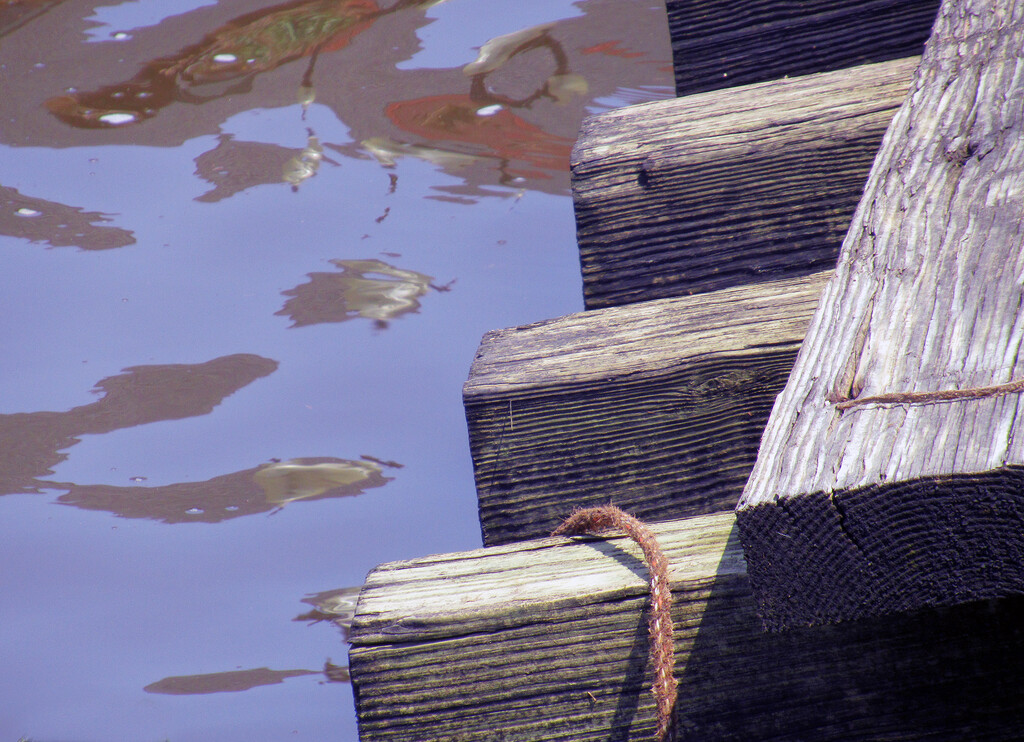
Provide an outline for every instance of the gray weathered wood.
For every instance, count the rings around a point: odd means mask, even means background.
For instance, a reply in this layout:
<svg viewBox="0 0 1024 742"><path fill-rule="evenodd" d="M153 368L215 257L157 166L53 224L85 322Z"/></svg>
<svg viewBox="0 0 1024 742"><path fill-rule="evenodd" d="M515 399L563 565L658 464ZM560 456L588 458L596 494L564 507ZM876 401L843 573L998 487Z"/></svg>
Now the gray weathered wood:
<svg viewBox="0 0 1024 742"><path fill-rule="evenodd" d="M666 0L666 7L673 50L677 95L684 96L700 92L881 62L920 54L931 29L939 4L938 0L814 0L799 2L788 0Z"/></svg>
<svg viewBox="0 0 1024 742"><path fill-rule="evenodd" d="M362 740L575 742L653 739L654 721L645 620L646 571L635 543L618 539L576 541L549 539L383 565L370 574L360 597L350 637L350 668ZM677 731L684 740L1003 740L1017 737L1024 718L1024 599L879 620L772 634L762 634L730 512L654 526L670 563L679 687Z"/></svg>
<svg viewBox="0 0 1024 742"><path fill-rule="evenodd" d="M863 404L842 411L834 402L888 394L929 393L996 385L1024 377L1024 96L1024 2L985 0L945 1L911 92L888 132L845 243L835 278L829 283L787 387L776 404L739 511L739 522L766 625L776 628L1024 592L1024 418L1020 393L969 400Z"/></svg>
<svg viewBox="0 0 1024 742"><path fill-rule="evenodd" d="M832 268L884 132L905 95L918 59L914 58L618 109L585 120L572 156L572 184L586 305L589 309L714 290L745 283L792 277Z"/></svg>
<svg viewBox="0 0 1024 742"><path fill-rule="evenodd" d="M807 324L829 273L802 278L728 289L696 297L684 297L581 313L528 326L489 332L483 339L463 391L477 487L484 544L489 545L548 535L574 507L613 503L647 520L663 520L733 508L750 470L771 405L787 378Z"/></svg>

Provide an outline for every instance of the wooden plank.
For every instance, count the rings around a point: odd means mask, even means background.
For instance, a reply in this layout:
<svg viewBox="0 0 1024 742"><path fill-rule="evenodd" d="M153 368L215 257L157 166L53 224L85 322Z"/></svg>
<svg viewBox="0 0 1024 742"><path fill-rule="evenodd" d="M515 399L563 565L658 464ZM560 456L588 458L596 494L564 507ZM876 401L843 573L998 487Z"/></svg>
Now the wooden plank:
<svg viewBox="0 0 1024 742"><path fill-rule="evenodd" d="M917 58L617 109L585 120L572 157L572 180L586 307L590 309L714 290L745 283L800 276L832 267L887 125L904 98Z"/></svg>
<svg viewBox="0 0 1024 742"><path fill-rule="evenodd" d="M938 0L811 0L803 2L788 0L665 0L672 43L677 93L680 97L706 91L887 61L921 54L939 6Z"/></svg>
<svg viewBox="0 0 1024 742"><path fill-rule="evenodd" d="M739 511L739 522L766 625L778 628L1024 592L1024 418L1020 393L992 395L982 388L1024 378L1024 130L1024 60L1024 1L950 0L944 4L911 93L889 130L844 246L835 278L830 282L788 384L774 410Z"/></svg>
<svg viewBox="0 0 1024 742"><path fill-rule="evenodd" d="M382 565L370 574L360 597L350 636L350 667L362 742L390 740L599 741L652 739L655 726L645 622L646 572L635 544L625 538L576 541L549 539ZM670 564L679 699L676 707L678 740L1003 740L1017 737L1024 714L1024 600L1017 599L864 622L770 634L761 631L730 512L654 526Z"/></svg>
<svg viewBox="0 0 1024 742"><path fill-rule="evenodd" d="M549 534L573 507L614 503L647 520L663 520L733 508L752 466L763 428L775 397L784 385L828 272L804 278L728 289L697 297L683 297L577 314L523 327L489 332L484 336L463 391L485 546Z"/></svg>

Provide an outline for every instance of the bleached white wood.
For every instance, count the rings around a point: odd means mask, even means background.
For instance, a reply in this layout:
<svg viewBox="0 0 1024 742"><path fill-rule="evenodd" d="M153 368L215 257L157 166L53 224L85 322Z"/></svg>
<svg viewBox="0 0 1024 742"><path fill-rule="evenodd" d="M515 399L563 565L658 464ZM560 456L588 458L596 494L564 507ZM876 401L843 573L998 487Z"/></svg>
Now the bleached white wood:
<svg viewBox="0 0 1024 742"><path fill-rule="evenodd" d="M839 411L835 402L884 394L934 392L1002 384L1024 377L1024 128L1024 3L1018 1L946 0L907 99L888 130L845 241L834 278L827 285L789 381L774 407L755 466L738 508L752 576L770 624L818 622L920 604L947 603L1024 589L1024 570L1003 574L995 563L991 580L966 576L982 558L1015 559L1023 545L997 529L1024 531L1009 486L1018 475L1005 468L1024 465L1020 393L959 401L866 404ZM800 569L782 556L793 537L821 559ZM891 509L883 513L886 488L921 481L921 492L890 497ZM993 478L958 484L957 476L992 472ZM962 507L960 526L943 521L953 507ZM999 524L982 535L987 517ZM789 522L785 538L771 534ZM826 584L848 594L830 596ZM936 477L954 477L945 487Z"/></svg>

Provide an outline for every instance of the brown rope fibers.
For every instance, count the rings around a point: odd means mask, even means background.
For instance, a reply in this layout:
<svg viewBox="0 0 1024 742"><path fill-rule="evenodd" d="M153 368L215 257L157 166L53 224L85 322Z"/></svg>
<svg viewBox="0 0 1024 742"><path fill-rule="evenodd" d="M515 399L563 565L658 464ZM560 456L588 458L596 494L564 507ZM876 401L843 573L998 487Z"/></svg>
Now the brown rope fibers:
<svg viewBox="0 0 1024 742"><path fill-rule="evenodd" d="M648 623L651 662L654 669L653 694L657 710L657 737L660 742L666 742L674 736L672 723L677 693L677 684L674 674L674 646L671 613L671 596L668 578L668 562L654 536L645 524L613 505L575 510L553 533L553 537L592 534L611 529L617 529L626 533L643 551L650 572L650 607Z"/></svg>
<svg viewBox="0 0 1024 742"><path fill-rule="evenodd" d="M1024 379L1004 384L955 390L946 390L926 392L908 392L883 394L859 398L836 400L835 405L836 409L845 410L861 405L876 404L923 404L928 403L978 399L1017 393L1024 391Z"/></svg>

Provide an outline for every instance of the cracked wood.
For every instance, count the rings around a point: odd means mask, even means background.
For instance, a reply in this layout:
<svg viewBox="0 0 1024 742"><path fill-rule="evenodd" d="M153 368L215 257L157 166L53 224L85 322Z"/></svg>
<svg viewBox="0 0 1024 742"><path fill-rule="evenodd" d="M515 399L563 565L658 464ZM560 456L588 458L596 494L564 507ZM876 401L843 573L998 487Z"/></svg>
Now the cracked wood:
<svg viewBox="0 0 1024 742"><path fill-rule="evenodd" d="M1024 592L1024 436L1020 420L1024 322L1024 1L950 0L944 3L911 92L887 133L841 253L836 273L826 289L789 381L772 414L739 508L739 523L766 626L780 628Z"/></svg>

